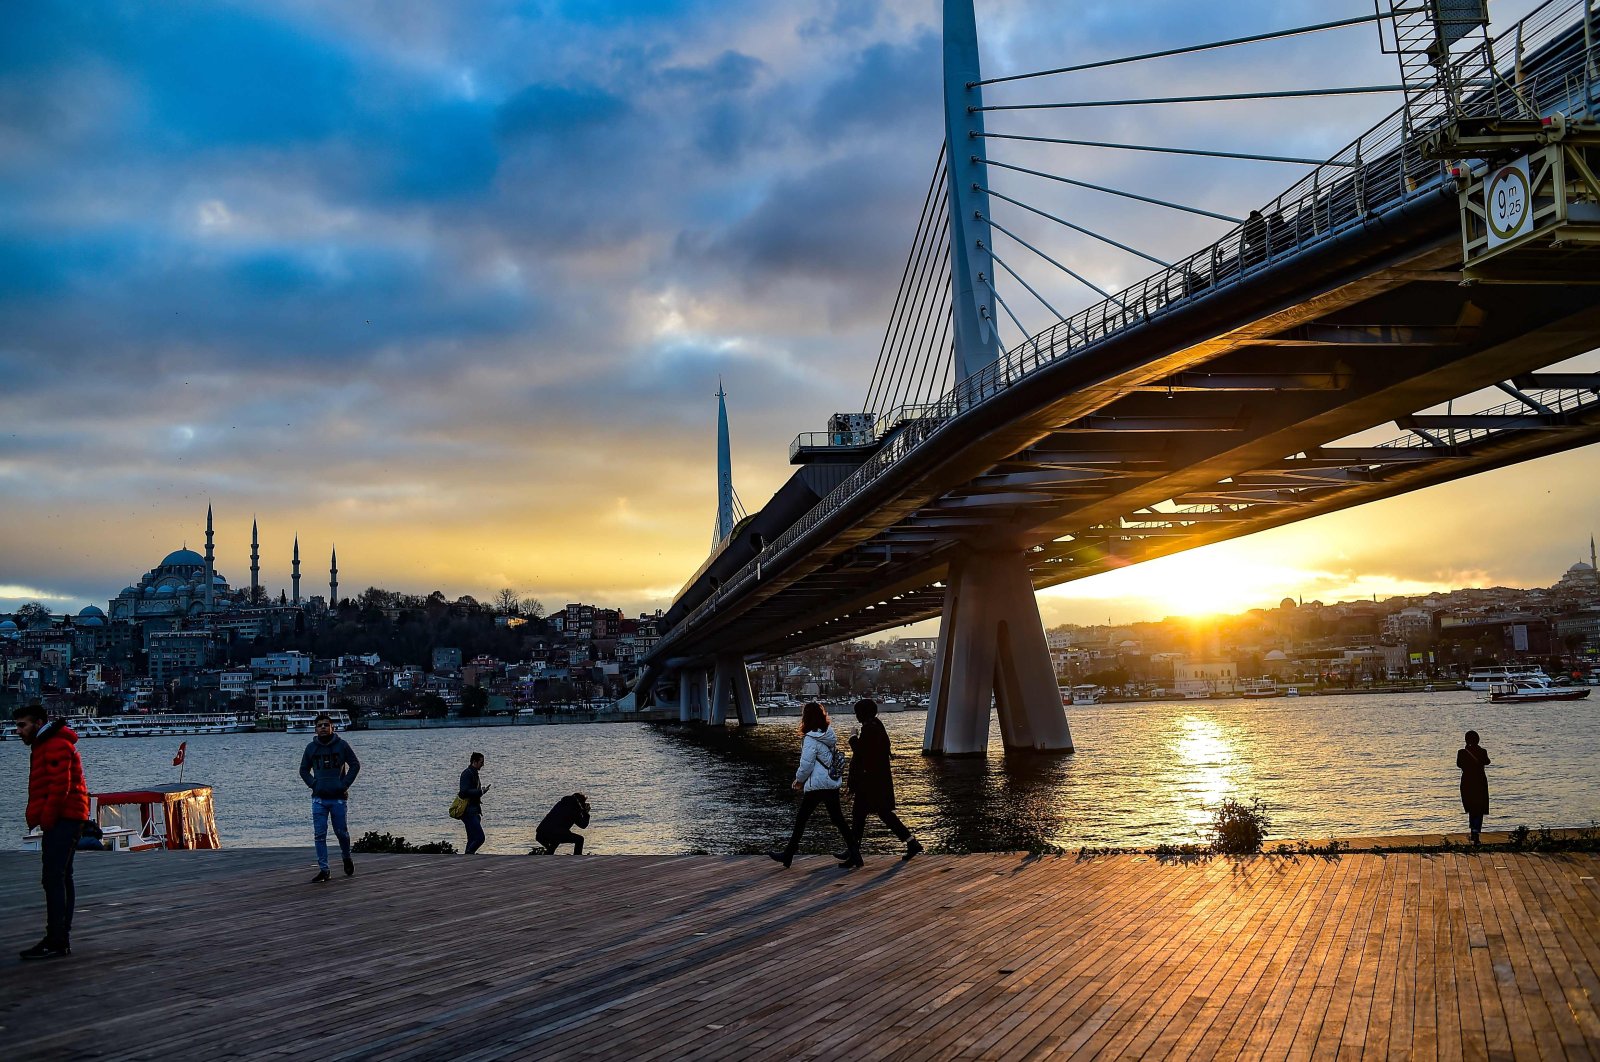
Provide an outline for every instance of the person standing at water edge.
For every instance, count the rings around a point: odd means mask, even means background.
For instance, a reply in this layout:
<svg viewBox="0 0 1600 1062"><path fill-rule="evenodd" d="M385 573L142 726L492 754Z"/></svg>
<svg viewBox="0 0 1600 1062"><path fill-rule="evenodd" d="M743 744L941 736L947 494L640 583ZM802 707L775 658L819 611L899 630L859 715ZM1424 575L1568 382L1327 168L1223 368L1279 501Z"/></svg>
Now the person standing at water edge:
<svg viewBox="0 0 1600 1062"><path fill-rule="evenodd" d="M590 808L584 793L574 793L561 799L542 820L536 830L536 841L544 850L546 854L554 854L559 845L571 842L574 846L574 854L582 856L585 837L572 831L574 827L587 828L590 820Z"/></svg>
<svg viewBox="0 0 1600 1062"><path fill-rule="evenodd" d="M831 770L837 750L837 739L826 712L817 702L808 702L803 709L800 728L803 735L801 760L791 789L803 792L792 834L787 847L781 852L772 852L768 855L787 869L796 853L808 819L819 804L826 806L830 818L846 842L846 851L841 868L862 866L856 843L842 815L839 794L843 779Z"/></svg>
<svg viewBox="0 0 1600 1062"><path fill-rule="evenodd" d="M854 712L860 724L859 734L849 739L852 754L846 790L853 796L851 831L855 847L854 865L860 866L859 850L868 814L876 814L897 838L907 845L903 860L912 858L924 849L894 812L895 798L891 768L890 738L878 716L877 704L869 698L855 703ZM851 861L849 852L837 856L842 861Z"/></svg>
<svg viewBox="0 0 1600 1062"><path fill-rule="evenodd" d="M465 854L473 854L484 844L485 836L481 823L481 799L490 787L480 785L479 772L486 760L482 753L474 752L469 759L469 766L461 773L457 795L468 803L461 819L466 829L467 839Z"/></svg>
<svg viewBox="0 0 1600 1062"><path fill-rule="evenodd" d="M46 934L38 944L20 953L23 960L58 958L70 955L70 933L75 903L73 861L77 845L89 814L87 786L76 746L77 734L60 720L50 721L42 706L32 704L13 711L20 739L31 748L26 824L41 829L42 881L46 903Z"/></svg>
<svg viewBox="0 0 1600 1062"><path fill-rule="evenodd" d="M342 852L344 872L347 877L355 874L347 825L347 793L359 773L360 763L350 745L335 733L333 719L325 713L317 716L315 723L315 736L304 751L299 770L302 779L312 792L311 804L315 847L319 870L312 883L326 882L330 878L326 838L330 818Z"/></svg>
<svg viewBox="0 0 1600 1062"><path fill-rule="evenodd" d="M1468 731L1465 736L1466 746L1458 751L1456 763L1461 772L1460 790L1463 806L1468 815L1471 841L1474 845L1479 844L1483 821L1489 809L1489 797L1485 768L1491 762L1487 753L1479 743L1480 739L1477 731Z"/></svg>

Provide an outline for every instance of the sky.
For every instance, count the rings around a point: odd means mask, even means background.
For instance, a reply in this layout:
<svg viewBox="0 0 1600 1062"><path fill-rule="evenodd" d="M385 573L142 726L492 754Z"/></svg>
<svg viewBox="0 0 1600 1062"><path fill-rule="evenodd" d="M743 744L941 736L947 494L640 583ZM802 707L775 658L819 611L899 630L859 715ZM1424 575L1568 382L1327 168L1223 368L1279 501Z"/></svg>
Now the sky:
<svg viewBox="0 0 1600 1062"><path fill-rule="evenodd" d="M369 587L487 597L504 586L552 605L579 600L636 611L664 606L708 552L714 515L715 396L720 381L728 391L736 489L753 510L788 477L787 441L862 403L941 136L938 6L929 0L691 0L280 3L21 3L0 35L0 613L35 599L58 611L105 602L179 546L201 544L207 503L216 509L219 572L247 583L250 522L260 522L265 585L287 586L291 540L298 534L308 586L319 588L336 543L343 594ZM1329 600L1480 584L1549 585L1578 557L1599 520L1591 452L1579 451L1044 592L1045 621L1104 622L1271 605L1286 595ZM985 73L1021 72L1371 12L1357 0L1191 5L978 0ZM1395 104L1393 96L1021 113L990 129L1315 157L1331 154ZM1369 26L1281 42L996 88L989 103L1391 83L1396 73ZM1240 216L1288 186L1301 167L1095 150L1006 146L1009 160ZM1219 222L1007 175L993 183L1169 260L1221 236ZM1039 245L1110 290L1145 276L1149 263L1062 229L1039 230ZM1063 311L1095 296L1054 271L1033 281ZM1526 8L1499 0L1497 21Z"/></svg>

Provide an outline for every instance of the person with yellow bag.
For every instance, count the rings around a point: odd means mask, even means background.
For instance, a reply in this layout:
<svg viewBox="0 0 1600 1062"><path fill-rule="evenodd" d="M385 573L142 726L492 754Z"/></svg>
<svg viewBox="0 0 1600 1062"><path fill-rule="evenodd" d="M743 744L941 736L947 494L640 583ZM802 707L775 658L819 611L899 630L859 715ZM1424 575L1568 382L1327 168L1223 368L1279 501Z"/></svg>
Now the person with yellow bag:
<svg viewBox="0 0 1600 1062"><path fill-rule="evenodd" d="M485 843L485 835L481 823L481 800L491 787L481 785L479 773L486 759L481 752L474 752L470 758L468 767L461 773L457 796L450 806L449 814L463 822L467 839L465 854L474 854Z"/></svg>

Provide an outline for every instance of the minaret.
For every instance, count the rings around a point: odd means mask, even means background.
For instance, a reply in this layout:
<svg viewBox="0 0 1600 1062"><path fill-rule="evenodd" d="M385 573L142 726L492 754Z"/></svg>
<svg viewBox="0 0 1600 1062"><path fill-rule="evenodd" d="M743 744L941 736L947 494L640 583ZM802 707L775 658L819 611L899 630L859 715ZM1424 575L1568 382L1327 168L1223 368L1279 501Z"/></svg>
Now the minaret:
<svg viewBox="0 0 1600 1062"><path fill-rule="evenodd" d="M204 606L206 612L213 612L214 602L214 530L212 506L208 504L206 528L205 567Z"/></svg>
<svg viewBox="0 0 1600 1062"><path fill-rule="evenodd" d="M725 400L726 396L719 378L718 405L717 453L717 477L718 500L713 545L713 551L731 535L734 525L733 486L731 476L731 453Z"/></svg>
<svg viewBox="0 0 1600 1062"><path fill-rule="evenodd" d="M1591 569L1596 585L1596 590L1600 592L1600 561L1597 562L1595 537L1591 533Z"/></svg>
<svg viewBox="0 0 1600 1062"><path fill-rule="evenodd" d="M249 601L252 606L258 605L260 598L259 571L259 548L258 529L256 520L252 519L251 568L251 585Z"/></svg>
<svg viewBox="0 0 1600 1062"><path fill-rule="evenodd" d="M330 576L330 595L329 606L330 610L334 609L338 602L338 575L336 545L331 551Z"/></svg>
<svg viewBox="0 0 1600 1062"><path fill-rule="evenodd" d="M297 606L301 603L300 592L300 559L297 534L294 539L292 566L292 604Z"/></svg>

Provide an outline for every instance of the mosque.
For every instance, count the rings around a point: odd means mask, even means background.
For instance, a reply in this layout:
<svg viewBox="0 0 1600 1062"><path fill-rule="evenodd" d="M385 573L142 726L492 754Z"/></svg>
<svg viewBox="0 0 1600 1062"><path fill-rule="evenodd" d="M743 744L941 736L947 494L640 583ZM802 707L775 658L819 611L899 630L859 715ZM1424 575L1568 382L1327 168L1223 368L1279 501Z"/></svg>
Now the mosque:
<svg viewBox="0 0 1600 1062"><path fill-rule="evenodd" d="M204 556L185 547L170 553L135 584L124 588L109 604L109 619L126 621L171 620L237 611L270 605L260 586L259 539L257 524L252 522L250 582L248 588L233 588L215 566L213 513L208 505ZM291 606L302 606L299 546L297 536L293 546ZM334 550L330 568L330 602L338 602L337 555ZM108 618L98 608L89 605L79 617L91 620Z"/></svg>

